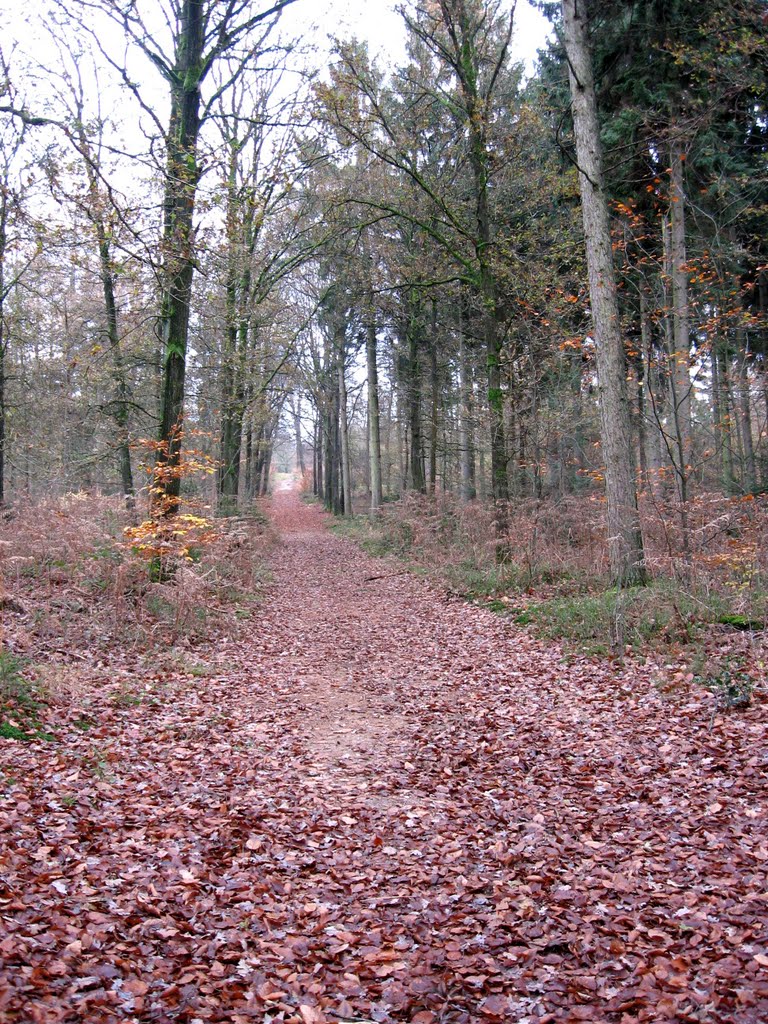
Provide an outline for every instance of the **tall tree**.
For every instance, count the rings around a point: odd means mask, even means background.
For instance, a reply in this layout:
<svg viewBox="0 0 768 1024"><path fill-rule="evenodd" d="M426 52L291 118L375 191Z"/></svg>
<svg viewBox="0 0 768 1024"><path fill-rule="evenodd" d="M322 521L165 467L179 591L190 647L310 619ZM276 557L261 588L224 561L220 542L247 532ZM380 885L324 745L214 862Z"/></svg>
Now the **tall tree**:
<svg viewBox="0 0 768 1024"><path fill-rule="evenodd" d="M154 510L157 515L171 515L178 509L181 481L180 472L187 351L195 260L195 208L198 188L203 171L198 150L202 126L209 117L219 96L260 56L282 11L296 0L261 3L254 0L221 3L216 0L181 0L168 3L162 17L169 32L164 40L155 32L151 8L137 3L125 5L115 0L99 0L98 6L120 30L122 37L139 49L165 82L170 98L170 115L166 125L121 57L113 56L96 26L86 25L108 63L119 73L125 86L135 95L163 138L165 154L158 332L163 352L163 365L157 479ZM226 59L229 72L207 97L202 89L213 68ZM80 0L80 11L90 11L92 5Z"/></svg>
<svg viewBox="0 0 768 1024"><path fill-rule="evenodd" d="M568 63L589 280L589 287L596 346L602 444L605 463L609 545L612 574L620 585L631 585L645 582L646 573L637 499L630 413L626 381L626 368L614 264L608 204L604 187L603 158L590 47L586 0L562 0L563 36Z"/></svg>
<svg viewBox="0 0 768 1024"><path fill-rule="evenodd" d="M454 104L468 138L468 160L472 177L475 226L474 243L477 273L473 282L478 296L488 375L488 404L490 416L492 489L495 500L506 501L508 497L507 465L502 384L501 357L504 338L504 309L494 250L495 231L490 204L493 159L491 137L496 88L506 67L514 20L514 5L507 15L502 15L499 3L484 3L479 0L439 0L439 13L426 5L418 9L416 17L405 16L407 26L455 75L460 87Z"/></svg>
<svg viewBox="0 0 768 1024"><path fill-rule="evenodd" d="M82 71L85 61L82 53L72 53L70 70L63 59L60 77L63 86L61 98L66 110L62 124L69 142L77 153L86 182L84 194L74 194L74 203L91 226L97 249L99 274L104 306L104 336L112 363L113 393L106 407L115 424L116 438L114 446L117 452L122 491L129 505L133 504L135 492L130 449L130 416L131 390L123 350L118 303L118 281L119 271L114 251L115 237L125 221L125 215L117 209L114 189L105 187L104 147L104 120L98 116L92 119L88 116ZM55 174L50 181L55 195L58 190ZM94 80L98 86L99 77L94 68Z"/></svg>
<svg viewBox="0 0 768 1024"><path fill-rule="evenodd" d="M26 206L34 178L31 168L32 157L25 154L27 127L35 120L19 109L23 105L16 93L9 63L0 50L0 97L4 101L0 109L14 115L0 123L0 507L6 502L7 439L7 365L10 337L9 309L11 296L35 261L39 251L32 239L25 239L29 216Z"/></svg>
<svg viewBox="0 0 768 1024"><path fill-rule="evenodd" d="M506 229L509 219L492 199L500 176L508 172L507 151L515 120L509 116L519 77L509 60L513 13L498 0L445 0L401 9L409 33L410 63L397 71L391 88L385 88L358 45L340 46L332 87L319 89L329 123L398 172L402 183L399 197L358 196L355 200L405 221L446 251L470 293L472 318L478 321L485 354L490 430L492 492L502 504L508 497L502 359L510 312L500 277L513 249Z"/></svg>

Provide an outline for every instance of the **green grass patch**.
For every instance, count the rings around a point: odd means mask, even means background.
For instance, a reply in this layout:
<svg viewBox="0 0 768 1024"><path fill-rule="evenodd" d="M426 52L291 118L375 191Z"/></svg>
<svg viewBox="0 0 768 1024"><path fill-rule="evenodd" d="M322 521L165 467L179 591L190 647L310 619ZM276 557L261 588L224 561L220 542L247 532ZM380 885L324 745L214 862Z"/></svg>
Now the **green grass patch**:
<svg viewBox="0 0 768 1024"><path fill-rule="evenodd" d="M22 662L18 657L9 651L4 650L0 652L0 697L3 701L12 700L20 704L34 705L34 701L29 683L21 674Z"/></svg>
<svg viewBox="0 0 768 1024"><path fill-rule="evenodd" d="M555 598L532 604L514 616L519 625L531 625L537 634L548 639L561 640L581 654L602 655L630 646L635 649L672 642L692 642L703 627L721 620L727 609L726 600L714 594L699 595L688 593L669 581L662 580L650 586L618 590L614 588L591 594Z"/></svg>
<svg viewBox="0 0 768 1024"><path fill-rule="evenodd" d="M552 559L532 560L526 557L524 545L507 550L508 559L497 564L493 559L494 549L471 531L461 536L452 519L431 514L422 518L385 513L374 521L367 514L335 519L330 527L335 534L351 539L373 557L396 557L412 572L441 580L452 592L529 627L538 637L562 642L567 655L607 656L625 653L628 648L637 653L683 648L694 659L708 629L725 627L746 631L763 629L768 608L765 590L754 582L748 595L742 587L729 592L706 581L696 584L662 576L647 587L615 589L597 569L591 571ZM526 595L526 607L521 608L521 596Z"/></svg>
<svg viewBox="0 0 768 1024"><path fill-rule="evenodd" d="M22 662L9 651L0 651L0 738L24 741L39 739L52 740L52 736L43 730L37 715L39 704L34 695L31 685L21 674Z"/></svg>
<svg viewBox="0 0 768 1024"><path fill-rule="evenodd" d="M498 566L494 565L482 566L468 560L455 564L448 564L442 572L450 588L470 600L490 598L514 586L509 570L509 566Z"/></svg>
<svg viewBox="0 0 768 1024"><path fill-rule="evenodd" d="M44 729L33 711L25 707L13 709L6 706L0 709L0 738L28 742L37 740L52 741L56 738Z"/></svg>
<svg viewBox="0 0 768 1024"><path fill-rule="evenodd" d="M213 667L202 663L197 663L189 666L188 671L191 676L195 678L209 678L214 675L214 671Z"/></svg>
<svg viewBox="0 0 768 1024"><path fill-rule="evenodd" d="M501 613L509 613L511 600L514 596L530 591L532 587L545 585L560 595L570 595L583 591L587 585L586 580L577 580L572 573L543 566L532 577L529 567L513 562L479 564L475 561L468 559L457 563L449 563L435 570L451 590L469 600L479 602L484 608Z"/></svg>

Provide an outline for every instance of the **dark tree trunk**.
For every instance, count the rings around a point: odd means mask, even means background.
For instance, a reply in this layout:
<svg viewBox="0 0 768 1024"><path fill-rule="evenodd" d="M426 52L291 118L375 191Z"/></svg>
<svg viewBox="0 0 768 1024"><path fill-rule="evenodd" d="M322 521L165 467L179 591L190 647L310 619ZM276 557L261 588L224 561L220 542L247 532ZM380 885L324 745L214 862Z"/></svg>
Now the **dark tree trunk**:
<svg viewBox="0 0 768 1024"><path fill-rule="evenodd" d="M130 451L129 408L131 394L122 352L116 295L116 278L112 255L111 235L104 217L104 200L100 189L98 149L95 155L82 120L83 114L82 95L74 98L78 120L75 135L78 150L82 158L88 184L88 201L84 209L94 229L98 248L100 275L106 322L106 335L112 362L112 376L114 384L114 397L110 404L112 417L116 427L118 460L122 492L125 497L129 507L133 507L135 494Z"/></svg>
<svg viewBox="0 0 768 1024"><path fill-rule="evenodd" d="M181 484L181 455L187 344L194 269L194 215L196 191L200 174L197 159L197 145L200 128L200 78L204 44L204 0L183 0L180 10L180 25L171 93L171 108L164 187L163 262L161 309L158 330L163 349L163 373L159 438L163 446L157 462L157 492L153 509L157 515L173 515L178 509Z"/></svg>
<svg viewBox="0 0 768 1024"><path fill-rule="evenodd" d="M352 487L347 401L345 341L345 332L340 332L337 338L338 349L337 354L339 430L342 486L341 512L345 515L353 515L352 496Z"/></svg>
<svg viewBox="0 0 768 1024"><path fill-rule="evenodd" d="M429 495L434 496L436 491L438 435L439 429L440 393L438 374L437 345L437 305L433 299L432 309L431 336L429 340L430 364L430 398L431 402L430 415L429 469L428 488Z"/></svg>
<svg viewBox="0 0 768 1024"><path fill-rule="evenodd" d="M0 190L0 508L5 504L6 476L6 398L5 394L7 341L6 334L6 294L5 263L7 243L8 199L8 190L3 186Z"/></svg>
<svg viewBox="0 0 768 1024"><path fill-rule="evenodd" d="M314 493L316 497L320 498L324 495L323 471L324 435L322 415L318 407L315 435L315 445L314 460L315 468Z"/></svg>
<svg viewBox="0 0 768 1024"><path fill-rule="evenodd" d="M750 494L755 492L757 485L757 473L754 444L752 431L751 394L746 332L741 328L737 333L737 342L736 361L737 383L736 394L740 437L743 456L741 481L744 492Z"/></svg>
<svg viewBox="0 0 768 1024"><path fill-rule="evenodd" d="M218 472L219 510L225 515L235 514L237 507L239 487L242 435L242 404L238 402L238 393L237 372L235 366L237 332L235 326L231 325L226 328L227 342L222 357L221 380L222 404L220 442L220 464Z"/></svg>
<svg viewBox="0 0 768 1024"><path fill-rule="evenodd" d="M412 290L407 297L407 315L405 337L407 352L407 371L405 377L405 385L408 401L408 417L407 421L408 433L408 482L412 490L422 494L426 493L426 485L424 471L422 433L422 384L421 361L421 338L422 328L420 304Z"/></svg>
<svg viewBox="0 0 768 1024"><path fill-rule="evenodd" d="M128 501L132 506L135 493L131 461L129 427L129 410L130 390L124 365L119 330L114 278L109 241L102 223L98 223L99 249L103 292L107 322L107 336L113 363L113 375L115 388L114 411L113 417L117 428L117 441L122 491Z"/></svg>
<svg viewBox="0 0 768 1024"><path fill-rule="evenodd" d="M238 308L237 223L236 197L238 160L240 149L236 141L230 140L230 148L227 208L227 228L228 260L226 284L226 318L221 360L221 400L220 461L217 477L220 511L227 515L236 512L239 484L242 425L242 409L238 409L237 395L238 385L238 368L237 363L238 339L237 312Z"/></svg>
<svg viewBox="0 0 768 1024"><path fill-rule="evenodd" d="M459 414L459 435L461 478L461 496L464 501L473 500L476 496L474 431L473 384L472 365L467 341L464 332L464 318L462 318L459 335L459 399L460 403Z"/></svg>
<svg viewBox="0 0 768 1024"><path fill-rule="evenodd" d="M469 161L473 178L476 227L475 250L477 272L473 285L481 319L487 366L487 394L489 414L492 494L495 501L504 504L508 500L507 463L501 364L503 340L500 293L494 269L493 232L489 201L491 155L487 136L490 93L494 85L482 86L482 76L475 39L481 23L468 4L454 1L443 5L443 20L450 25L454 50L451 57L464 100L469 141ZM510 14L506 39L501 43L498 60L503 63L512 33L512 14ZM497 516L498 531L501 538L506 534L506 511L500 506ZM494 73L490 79L491 84L497 79Z"/></svg>

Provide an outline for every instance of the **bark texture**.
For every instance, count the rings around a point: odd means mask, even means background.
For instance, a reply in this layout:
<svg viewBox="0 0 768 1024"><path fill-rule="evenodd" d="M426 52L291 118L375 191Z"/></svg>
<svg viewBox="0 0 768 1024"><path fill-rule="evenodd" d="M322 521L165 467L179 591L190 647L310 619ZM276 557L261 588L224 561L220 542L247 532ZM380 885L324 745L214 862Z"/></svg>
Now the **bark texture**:
<svg viewBox="0 0 768 1024"><path fill-rule="evenodd" d="M610 558L612 574L619 585L631 585L645 582L646 574L637 500L630 411L627 390L625 357L622 340L611 239L608 205L603 187L603 162L587 20L587 8L583 0L562 0L564 39L568 62L591 301L597 357L601 434L605 466Z"/></svg>

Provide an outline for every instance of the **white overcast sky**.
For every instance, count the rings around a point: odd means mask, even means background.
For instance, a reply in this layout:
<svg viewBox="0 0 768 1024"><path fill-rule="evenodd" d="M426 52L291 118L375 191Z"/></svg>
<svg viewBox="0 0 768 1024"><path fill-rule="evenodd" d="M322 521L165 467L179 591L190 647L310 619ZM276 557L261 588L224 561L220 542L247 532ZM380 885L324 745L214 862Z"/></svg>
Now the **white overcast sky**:
<svg viewBox="0 0 768 1024"><path fill-rule="evenodd" d="M405 57L403 21L395 10L398 0L298 0L284 11L280 24L281 34L288 38L301 38L315 50L315 60L322 66L324 56L330 52L329 37L346 38L353 36L367 40L373 53L378 56L384 69L402 61ZM47 23L44 0L21 3L17 0L0 0L0 46L7 58L15 44L33 60L46 61L51 49L50 37L42 27ZM523 62L528 76L532 73L538 49L544 46L550 27L543 15L526 0L516 0L512 54L514 59ZM510 9L515 0L502 0L503 7ZM140 6L151 9L151 1Z"/></svg>
<svg viewBox="0 0 768 1024"><path fill-rule="evenodd" d="M306 55L307 65L323 66L331 55L331 37L344 39L353 36L368 41L372 53L378 57L383 70L388 70L405 60L405 33L402 19L395 9L398 0L298 0L284 11L278 30L285 39L302 39L315 53ZM51 39L57 34L46 17L46 0L36 0L23 4L16 0L0 0L0 47L7 58L17 44L21 55L27 56L33 68L38 60L50 67L57 65L57 48ZM550 27L543 15L526 0L516 0L512 58L524 63L527 75L532 73L538 50L544 46ZM122 90L109 87L109 75L102 73L92 93L99 93L99 114L114 115L122 144L129 150L137 148L130 143L138 131L135 115ZM34 72L15 80L20 100L34 112L47 114L46 100L52 100L56 112L50 81ZM142 93L159 112L165 111L168 104L167 88L158 75L143 62L134 57L135 76L140 83ZM114 28L105 21L105 45L120 42L111 38ZM83 40L86 51L92 48L95 64L103 63L86 36ZM146 13L159 0L143 0L140 6ZM81 72L89 77L94 73L81 61ZM502 7L510 10L515 0L502 0Z"/></svg>
<svg viewBox="0 0 768 1024"><path fill-rule="evenodd" d="M298 0L284 15L284 24L303 32L311 29L321 47L329 35L344 38L354 35L369 42L373 51L382 58L385 65L387 53L396 61L404 56L404 32L402 20L395 10L396 0ZM525 62L527 74L531 73L537 57L537 50L543 46L550 27L545 17L526 0L517 0L515 15L515 27L512 50L514 59ZM505 6L511 7L513 0L506 0Z"/></svg>

